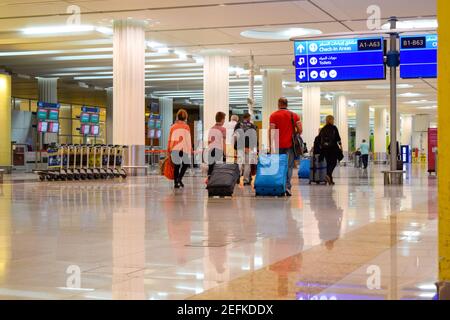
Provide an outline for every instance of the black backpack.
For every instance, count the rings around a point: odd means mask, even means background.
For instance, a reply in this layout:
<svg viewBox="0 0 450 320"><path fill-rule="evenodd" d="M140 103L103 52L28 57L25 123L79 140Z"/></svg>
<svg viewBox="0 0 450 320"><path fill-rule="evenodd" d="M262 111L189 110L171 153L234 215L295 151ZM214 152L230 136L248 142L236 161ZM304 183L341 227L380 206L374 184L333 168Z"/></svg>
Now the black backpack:
<svg viewBox="0 0 450 320"><path fill-rule="evenodd" d="M326 150L331 148L335 146L336 144L336 137L334 127L330 126L326 126L321 130L320 135L320 147L322 150Z"/></svg>
<svg viewBox="0 0 450 320"><path fill-rule="evenodd" d="M250 122L240 122L236 125L235 129L235 133L237 133L239 139L239 132L247 133L246 132L251 129L256 131L255 132L256 134L257 129L256 125ZM250 142L248 137L246 137L245 140L245 147L248 148L250 147ZM237 141L235 141L234 146L235 150L237 150Z"/></svg>

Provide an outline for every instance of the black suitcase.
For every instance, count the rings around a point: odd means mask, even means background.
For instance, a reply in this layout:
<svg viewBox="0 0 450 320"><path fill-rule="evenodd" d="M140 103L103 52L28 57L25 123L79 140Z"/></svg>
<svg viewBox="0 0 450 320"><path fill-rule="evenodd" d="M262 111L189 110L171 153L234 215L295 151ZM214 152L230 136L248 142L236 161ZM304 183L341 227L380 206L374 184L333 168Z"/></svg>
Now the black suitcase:
<svg viewBox="0 0 450 320"><path fill-rule="evenodd" d="M208 180L207 188L209 197L219 196L220 197L232 196L236 185L240 179L240 172L238 164L215 164L211 175Z"/></svg>
<svg viewBox="0 0 450 320"><path fill-rule="evenodd" d="M315 183L319 184L322 183L326 183L327 168L327 164L325 159L321 160L323 161L319 161L320 159L320 155L314 155L311 159L309 184Z"/></svg>

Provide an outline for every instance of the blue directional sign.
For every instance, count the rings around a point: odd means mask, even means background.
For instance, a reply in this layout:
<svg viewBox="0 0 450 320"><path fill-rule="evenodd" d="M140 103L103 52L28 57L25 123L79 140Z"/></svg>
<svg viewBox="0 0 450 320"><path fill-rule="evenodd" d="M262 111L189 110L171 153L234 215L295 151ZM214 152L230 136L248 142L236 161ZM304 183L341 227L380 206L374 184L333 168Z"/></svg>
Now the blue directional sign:
<svg viewBox="0 0 450 320"><path fill-rule="evenodd" d="M386 78L384 59L384 44L382 36L375 38L363 38L302 41L298 41L294 43L295 47L295 58L296 78L298 82L315 82L338 81L365 80L377 80Z"/></svg>
<svg viewBox="0 0 450 320"><path fill-rule="evenodd" d="M416 78L437 78L437 55L438 39L436 34L431 35L425 35L405 36L400 38L400 77L405 79Z"/></svg>

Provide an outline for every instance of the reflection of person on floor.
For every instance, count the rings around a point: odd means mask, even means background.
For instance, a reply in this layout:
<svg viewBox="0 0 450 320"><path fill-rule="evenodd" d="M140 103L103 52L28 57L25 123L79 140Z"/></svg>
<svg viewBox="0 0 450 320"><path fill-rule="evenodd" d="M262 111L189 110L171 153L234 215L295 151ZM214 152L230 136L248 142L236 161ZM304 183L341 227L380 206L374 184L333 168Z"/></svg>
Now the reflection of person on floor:
<svg viewBox="0 0 450 320"><path fill-rule="evenodd" d="M216 275L211 276L216 280L225 281L229 280L229 272L230 268L228 264L228 249L231 243L237 239L237 235L241 222L236 220L239 216L235 203L224 206L224 203L209 201L207 205L207 215L208 227L207 226L208 249L207 247L210 264L215 267Z"/></svg>
<svg viewBox="0 0 450 320"><path fill-rule="evenodd" d="M269 262L276 262L268 268L277 274L278 287L277 288L279 297L287 297L289 294L289 274L299 272L301 267L303 244L304 246L303 236L297 222L294 218L290 202L276 202L269 200L266 201L260 201L256 204L257 210L256 220L259 233L263 233L265 237L269 238L268 245ZM292 288L296 285L292 284ZM276 212L276 217L273 216Z"/></svg>
<svg viewBox="0 0 450 320"><path fill-rule="evenodd" d="M177 264L182 265L187 262L187 246L191 241L191 222L184 212L185 212L184 207L186 206L186 202L184 198L177 197L176 201L170 200L164 201L164 211L166 214L167 231L174 253L176 257Z"/></svg>
<svg viewBox="0 0 450 320"><path fill-rule="evenodd" d="M343 210L337 207L336 202L333 197L333 189L323 189L311 188L310 198L311 210L313 211L318 222L319 236L325 246L328 250L332 250L336 241L337 241L340 235L343 214Z"/></svg>

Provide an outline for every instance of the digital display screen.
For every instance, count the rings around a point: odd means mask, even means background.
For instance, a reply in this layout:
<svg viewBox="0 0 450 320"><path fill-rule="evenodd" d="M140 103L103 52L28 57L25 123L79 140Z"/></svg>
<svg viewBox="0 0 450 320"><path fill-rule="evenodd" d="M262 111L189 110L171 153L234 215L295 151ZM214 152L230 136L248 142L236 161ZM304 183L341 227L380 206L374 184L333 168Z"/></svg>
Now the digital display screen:
<svg viewBox="0 0 450 320"><path fill-rule="evenodd" d="M148 128L153 129L155 126L155 120L153 119L149 119L148 124Z"/></svg>
<svg viewBox="0 0 450 320"><path fill-rule="evenodd" d="M80 129L80 134L85 135L89 135L90 133L90 125L82 125Z"/></svg>
<svg viewBox="0 0 450 320"><path fill-rule="evenodd" d="M155 138L155 130L153 129L152 128L149 132L149 138L151 138L151 139Z"/></svg>
<svg viewBox="0 0 450 320"><path fill-rule="evenodd" d="M159 120L155 120L155 127L156 129L160 129L161 127L161 121Z"/></svg>
<svg viewBox="0 0 450 320"><path fill-rule="evenodd" d="M367 80L386 79L384 59L384 42L382 37L376 38L364 38L319 40L301 41L296 41L294 49L295 55L296 80L299 82L317 82L340 81Z"/></svg>
<svg viewBox="0 0 450 320"><path fill-rule="evenodd" d="M401 63L400 68L400 76L402 79L425 78L437 78L437 60L438 38L436 34L429 34L427 35L406 36L400 37L400 59Z"/></svg>
<svg viewBox="0 0 450 320"><path fill-rule="evenodd" d="M48 122L40 121L38 124L38 132L47 132L48 130Z"/></svg>
<svg viewBox="0 0 450 320"><path fill-rule="evenodd" d="M95 125L91 127L91 135L95 136L99 135L100 129L99 131L99 126L95 126Z"/></svg>
<svg viewBox="0 0 450 320"><path fill-rule="evenodd" d="M99 114L91 114L90 117L90 122L93 123L99 123Z"/></svg>
<svg viewBox="0 0 450 320"><path fill-rule="evenodd" d="M89 123L90 119L90 115L87 113L82 113L80 117L80 122L83 123Z"/></svg>
<svg viewBox="0 0 450 320"><path fill-rule="evenodd" d="M51 120L57 121L59 118L59 111L57 110L49 110L49 112L48 119Z"/></svg>
<svg viewBox="0 0 450 320"><path fill-rule="evenodd" d="M161 132L162 134L161 130L156 130L156 138L159 138L157 139L161 138Z"/></svg>
<svg viewBox="0 0 450 320"><path fill-rule="evenodd" d="M48 132L55 133L59 133L59 123L55 122L51 122L50 124L49 122L49 128Z"/></svg>
<svg viewBox="0 0 450 320"><path fill-rule="evenodd" d="M40 120L45 120L47 119L48 111L44 109L38 109L37 114L37 118Z"/></svg>

